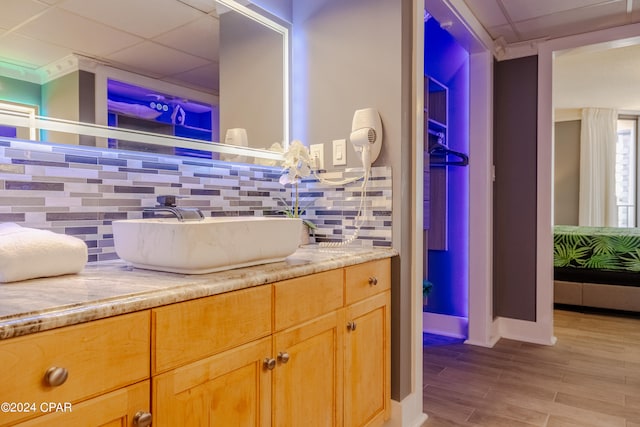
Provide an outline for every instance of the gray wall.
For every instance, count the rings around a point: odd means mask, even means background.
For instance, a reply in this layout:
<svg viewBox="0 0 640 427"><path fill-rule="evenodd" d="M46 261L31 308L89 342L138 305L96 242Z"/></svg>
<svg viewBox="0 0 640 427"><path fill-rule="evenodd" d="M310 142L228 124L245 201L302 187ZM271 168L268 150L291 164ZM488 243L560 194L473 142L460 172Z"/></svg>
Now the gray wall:
<svg viewBox="0 0 640 427"><path fill-rule="evenodd" d="M518 59L496 62L494 69L494 163L495 167L494 200L494 316L498 316L529 321L536 321L536 300L537 164L537 55Z"/></svg>
<svg viewBox="0 0 640 427"><path fill-rule="evenodd" d="M580 162L580 142L581 120L572 120L574 121L556 122L554 128L555 134L554 139L555 144L554 149L554 224L561 225L578 225L579 209L579 184Z"/></svg>
<svg viewBox="0 0 640 427"><path fill-rule="evenodd" d="M401 254L393 263L392 312L392 399L399 401L411 392L411 267L410 263L411 187L411 140L410 136L411 86L411 0L316 0L293 2L293 30L295 34L293 50L293 138L301 139L306 144L325 143L325 167L331 168L331 141L335 139L347 139L351 129L351 122L355 110L367 107L377 108L381 116L384 130L382 151L376 165L392 166L393 179L393 245ZM348 166L358 166L360 161L349 144L347 150Z"/></svg>

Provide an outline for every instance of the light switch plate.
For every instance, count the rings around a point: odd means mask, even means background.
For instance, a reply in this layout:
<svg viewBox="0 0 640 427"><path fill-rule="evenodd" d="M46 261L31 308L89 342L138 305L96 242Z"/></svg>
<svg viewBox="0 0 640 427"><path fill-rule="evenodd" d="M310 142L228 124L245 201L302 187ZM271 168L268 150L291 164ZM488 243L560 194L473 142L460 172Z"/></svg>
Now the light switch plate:
<svg viewBox="0 0 640 427"><path fill-rule="evenodd" d="M324 144L312 144L309 149L310 151L310 156L312 164L314 169L318 169L323 170L324 168Z"/></svg>
<svg viewBox="0 0 640 427"><path fill-rule="evenodd" d="M333 165L336 166L347 165L346 158L346 139L340 139L338 140L333 140L333 145L332 149L333 155Z"/></svg>

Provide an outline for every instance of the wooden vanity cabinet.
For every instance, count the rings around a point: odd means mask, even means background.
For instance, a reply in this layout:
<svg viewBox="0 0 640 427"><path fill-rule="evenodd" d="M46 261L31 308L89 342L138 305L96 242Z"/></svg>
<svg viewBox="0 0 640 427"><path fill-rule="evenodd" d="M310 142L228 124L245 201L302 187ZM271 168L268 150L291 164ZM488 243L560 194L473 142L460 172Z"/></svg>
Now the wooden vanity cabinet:
<svg viewBox="0 0 640 427"><path fill-rule="evenodd" d="M217 295L158 308L152 310L153 361L152 395L153 425L157 427L172 427L180 425L197 426L269 426L271 414L271 371L264 366L272 359L271 337L272 327L272 287L267 285ZM275 367L275 360L270 364Z"/></svg>
<svg viewBox="0 0 640 427"><path fill-rule="evenodd" d="M389 308L390 304L390 295L387 291L349 306L346 310L347 331L345 335L344 400L344 426L349 427L372 426L380 426L390 415L390 338L389 334L390 326Z"/></svg>
<svg viewBox="0 0 640 427"><path fill-rule="evenodd" d="M275 333L273 337L274 349L277 365L273 372L274 377L273 422L274 427L305 426L314 426L323 427L342 426L342 412L343 398L342 391L343 367L342 348L344 328L343 311L343 270L339 269L279 282L274 284L274 317Z"/></svg>
<svg viewBox="0 0 640 427"><path fill-rule="evenodd" d="M345 317L346 327L345 339L344 418L344 427L381 426L390 416L390 287L391 283L390 260L386 259L345 268Z"/></svg>
<svg viewBox="0 0 640 427"><path fill-rule="evenodd" d="M390 391L389 303L390 261L386 259L356 266L319 273L257 287L159 308L153 310L154 374L152 381L152 404L155 426L273 426L277 427L380 426L389 417Z"/></svg>
<svg viewBox="0 0 640 427"><path fill-rule="evenodd" d="M73 405L71 411L62 410L57 412L52 411L45 415L17 424L20 427L84 426L101 427L133 427L149 425L138 421L141 416L152 417L149 411L150 405L150 381L147 380Z"/></svg>
<svg viewBox="0 0 640 427"><path fill-rule="evenodd" d="M213 426L217 427L238 426L254 427L270 425L271 407L271 387L272 371L264 367L265 360L272 354L271 345L271 338L267 337L175 369L157 376L153 378L153 408L154 426Z"/></svg>
<svg viewBox="0 0 640 427"><path fill-rule="evenodd" d="M380 426L390 416L389 330L390 259L385 259L156 308L0 341L0 402L35 403L37 411L0 412L0 426L42 427L47 426L143 427L153 420L153 426L242 426L369 427ZM40 404L59 403L42 411Z"/></svg>
<svg viewBox="0 0 640 427"><path fill-rule="evenodd" d="M138 411L142 414L149 412L150 311L142 311L0 341L0 376L4 384L0 388L0 401L15 404L15 413L8 407L0 413L0 426L57 426L76 425L99 426L134 426L134 419Z"/></svg>

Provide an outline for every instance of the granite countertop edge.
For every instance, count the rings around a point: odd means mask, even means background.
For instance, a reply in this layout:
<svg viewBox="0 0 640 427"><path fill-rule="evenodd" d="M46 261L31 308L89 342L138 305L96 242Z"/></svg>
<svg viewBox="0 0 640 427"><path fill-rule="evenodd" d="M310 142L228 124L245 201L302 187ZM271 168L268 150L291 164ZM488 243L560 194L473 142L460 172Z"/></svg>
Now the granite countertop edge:
<svg viewBox="0 0 640 427"><path fill-rule="evenodd" d="M201 275L188 275L137 269L120 260L90 265L77 275L36 279L14 283L0 284L0 340L16 337L114 316L252 287L399 255L394 249L349 248L341 249L321 249L315 246L299 249L284 261Z"/></svg>

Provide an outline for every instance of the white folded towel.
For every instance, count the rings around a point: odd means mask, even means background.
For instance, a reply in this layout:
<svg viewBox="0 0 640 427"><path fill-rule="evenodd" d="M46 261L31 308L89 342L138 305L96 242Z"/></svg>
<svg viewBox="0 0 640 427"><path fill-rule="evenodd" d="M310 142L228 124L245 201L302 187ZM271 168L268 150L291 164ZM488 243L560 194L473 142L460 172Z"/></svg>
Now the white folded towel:
<svg viewBox="0 0 640 427"><path fill-rule="evenodd" d="M83 269L88 259L88 250L86 244L79 238L49 231L23 227L14 223L2 223L0 227L0 282L4 283L41 277L46 277L77 273Z"/></svg>

